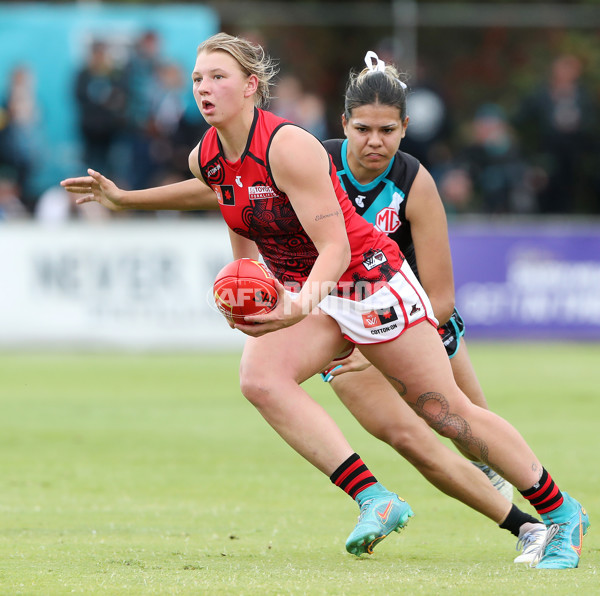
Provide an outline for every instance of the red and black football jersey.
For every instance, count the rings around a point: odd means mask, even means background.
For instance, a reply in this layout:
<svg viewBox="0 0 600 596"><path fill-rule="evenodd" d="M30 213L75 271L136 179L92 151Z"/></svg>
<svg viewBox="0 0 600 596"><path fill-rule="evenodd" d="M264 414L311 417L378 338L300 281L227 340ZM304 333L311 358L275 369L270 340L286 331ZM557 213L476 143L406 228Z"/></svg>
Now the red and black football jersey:
<svg viewBox="0 0 600 596"><path fill-rule="evenodd" d="M212 127L206 132L200 143L199 164L204 180L217 194L220 209L227 224L236 233L255 242L266 264L276 277L284 284L302 284L307 278L318 255L316 248L299 221L286 194L279 190L271 172L268 157L271 140L281 127L294 124L267 111L256 109L245 150L239 160L233 163L226 160L216 129ZM360 281L365 282L387 281L400 269L403 258L396 244L358 215L341 186L330 158L330 178L345 219L352 254L350 266L340 280L348 294L348 286Z"/></svg>

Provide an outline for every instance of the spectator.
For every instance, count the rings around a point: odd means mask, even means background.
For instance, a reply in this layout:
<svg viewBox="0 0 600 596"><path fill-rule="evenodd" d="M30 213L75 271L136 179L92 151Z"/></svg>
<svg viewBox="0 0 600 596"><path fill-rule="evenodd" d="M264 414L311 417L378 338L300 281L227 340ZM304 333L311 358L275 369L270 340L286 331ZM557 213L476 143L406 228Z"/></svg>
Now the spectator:
<svg viewBox="0 0 600 596"><path fill-rule="evenodd" d="M521 156L519 148L502 109L494 104L484 104L477 111L470 127L470 141L459 157L462 166L469 174L472 180L474 193L479 200L481 211L491 214L500 214L516 212L527 212L532 210L532 200L527 191L527 168Z"/></svg>
<svg viewBox="0 0 600 596"><path fill-rule="evenodd" d="M111 153L122 129L126 98L122 74L114 65L105 42L95 41L92 45L86 65L78 72L76 80L76 98L79 109L79 124L84 146L84 160L93 167L106 170L114 173L115 171Z"/></svg>
<svg viewBox="0 0 600 596"><path fill-rule="evenodd" d="M175 168L174 163L176 152L177 135L185 113L185 106L183 94L184 86L183 75L178 65L171 63L166 63L158 66L156 87L153 91L147 127L148 141L153 174L150 178L151 184L157 184L157 177L163 177L172 173ZM188 154L191 147L186 147Z"/></svg>
<svg viewBox="0 0 600 596"><path fill-rule="evenodd" d="M445 210L448 217L463 214L469 209L472 196L472 181L469 175L464 169L456 167L446 171L441 175L439 183L440 195L443 201Z"/></svg>
<svg viewBox="0 0 600 596"><path fill-rule="evenodd" d="M403 141L403 150L417 158L428 170L434 168L436 164L436 154L446 146L450 135L451 125L447 103L437 86L430 80L424 63L420 62L418 66L417 78L414 85L409 85L409 92L407 96L407 113L410 119L410 124L407 128L406 135Z"/></svg>
<svg viewBox="0 0 600 596"><path fill-rule="evenodd" d="M279 80L272 103L272 109L274 113L301 126L322 140L328 138L328 130L326 120L326 112L325 105L322 99L316 95L305 91L299 79L292 75L285 75Z"/></svg>
<svg viewBox="0 0 600 596"><path fill-rule="evenodd" d="M147 31L140 36L135 45L134 50L125 71L127 94L127 143L130 159L128 171L123 173L128 177L127 185L132 188L140 188L147 184L152 177L154 170L154 165L150 147L152 132L152 111L161 63L160 54L160 39L157 33L153 31Z"/></svg>
<svg viewBox="0 0 600 596"><path fill-rule="evenodd" d="M581 193L585 185L585 157L592 147L597 116L592 97L582 82L583 69L581 60L574 55L566 54L556 58L551 65L551 70L547 81L536 86L536 90L524 99L515 118L516 125L529 145L531 151L539 156L540 165L544 171L546 180L538 194L539 210L543 213L570 213L576 209L576 195Z"/></svg>
<svg viewBox="0 0 600 596"><path fill-rule="evenodd" d="M14 172L14 182L17 186L16 194L20 195L22 201L28 209L32 210L35 200L35 194L32 183L32 175L36 161L39 158L43 143L41 128L41 116L36 96L34 76L28 66L18 66L11 73L8 91L5 99L0 106L0 165L4 164Z"/></svg>
<svg viewBox="0 0 600 596"><path fill-rule="evenodd" d="M324 101L316 94L305 92L302 97L299 106L298 114L299 118L297 122L315 136L321 140L325 140L329 136L326 118L326 109Z"/></svg>
<svg viewBox="0 0 600 596"><path fill-rule="evenodd" d="M0 171L0 222L15 220L20 220L27 219L29 214L18 194L18 185L15 179L11 176L10 172L4 172Z"/></svg>

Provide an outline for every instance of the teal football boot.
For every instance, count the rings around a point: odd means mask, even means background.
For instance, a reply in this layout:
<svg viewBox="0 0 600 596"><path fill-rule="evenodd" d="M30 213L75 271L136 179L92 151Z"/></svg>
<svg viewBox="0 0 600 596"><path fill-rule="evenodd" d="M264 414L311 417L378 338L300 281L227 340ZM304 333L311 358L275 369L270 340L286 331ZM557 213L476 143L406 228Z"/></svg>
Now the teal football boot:
<svg viewBox="0 0 600 596"><path fill-rule="evenodd" d="M357 498L360 509L359 521L346 541L346 548L349 553L359 556L364 553L371 554L375 546L393 531L398 532L405 527L410 517L414 515L409 505L394 493L388 491L378 483L361 492Z"/></svg>
<svg viewBox="0 0 600 596"><path fill-rule="evenodd" d="M548 529L546 538L542 550L542 555L535 569L565 569L578 567L581 554L583 539L590 526L589 518L585 509L574 499L565 492L562 492L564 503L557 509L541 516Z"/></svg>

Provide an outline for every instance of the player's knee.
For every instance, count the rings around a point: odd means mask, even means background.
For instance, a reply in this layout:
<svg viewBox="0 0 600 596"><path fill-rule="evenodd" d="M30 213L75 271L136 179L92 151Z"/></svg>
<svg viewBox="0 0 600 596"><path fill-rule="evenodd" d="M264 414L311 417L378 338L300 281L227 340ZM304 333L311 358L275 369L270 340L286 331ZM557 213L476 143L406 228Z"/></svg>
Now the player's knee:
<svg viewBox="0 0 600 596"><path fill-rule="evenodd" d="M242 394L256 407L259 408L267 406L271 399L273 394L273 384L269 382L267 377L255 374L242 372L240 375L240 386Z"/></svg>
<svg viewBox="0 0 600 596"><path fill-rule="evenodd" d="M434 438L431 430L425 426L421 429L413 427L388 429L384 440L410 463L418 468L429 465L431 459L427 454L426 443L424 443L424 432L427 433L427 439Z"/></svg>

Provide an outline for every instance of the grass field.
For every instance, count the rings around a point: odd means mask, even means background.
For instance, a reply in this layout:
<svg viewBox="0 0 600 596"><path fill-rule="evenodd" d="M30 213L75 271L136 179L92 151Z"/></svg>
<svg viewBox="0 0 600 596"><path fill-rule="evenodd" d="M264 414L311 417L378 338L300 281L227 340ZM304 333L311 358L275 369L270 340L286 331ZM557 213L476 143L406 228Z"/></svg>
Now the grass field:
<svg viewBox="0 0 600 596"><path fill-rule="evenodd" d="M381 481L408 500L416 514L406 530L379 544L374 556L358 559L344 552L345 538L355 524L358 511L350 499L285 445L239 393L237 379L238 355L191 354L179 355L0 355L1 471L0 594L207 594L222 595L329 594L591 595L600 593L600 504L600 475L598 471L600 404L600 345L525 345L472 343L471 354L492 408L518 426L561 487L585 503L592 521L579 570L541 571L513 565L515 539L490 521L438 492L388 447L367 435L339 404L329 388L315 377L305 386L332 413L354 446Z"/></svg>

